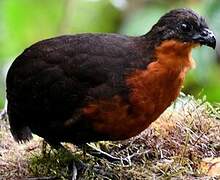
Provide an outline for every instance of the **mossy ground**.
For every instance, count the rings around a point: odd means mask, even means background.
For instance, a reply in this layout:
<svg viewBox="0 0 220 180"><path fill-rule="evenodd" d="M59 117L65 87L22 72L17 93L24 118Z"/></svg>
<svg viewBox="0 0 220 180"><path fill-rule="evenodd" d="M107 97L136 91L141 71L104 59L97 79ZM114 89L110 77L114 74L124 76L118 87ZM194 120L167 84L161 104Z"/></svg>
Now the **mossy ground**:
<svg viewBox="0 0 220 180"><path fill-rule="evenodd" d="M139 135L126 141L114 142L100 142L93 144L97 147L117 157L121 157L129 159L129 164L123 164L122 162L112 163L104 159L96 158L88 154L84 155L82 151L73 145L69 144L64 144L69 150L73 152L73 155L62 151L54 151L47 146L46 153L42 154L42 139L36 136L33 140L25 144L17 144L13 139L9 131L9 127L7 121L1 121L0 126L0 179L19 179L30 178L35 179L40 177L46 179L70 179L72 176L73 162L82 162L85 166L77 171L78 175L78 179L211 179L219 177L209 177L208 169L201 168L201 163L204 158L211 157L220 157L220 133L219 106L214 107L202 100L195 100L191 97L186 96L178 99L175 104L171 107L156 121L147 129Z"/></svg>

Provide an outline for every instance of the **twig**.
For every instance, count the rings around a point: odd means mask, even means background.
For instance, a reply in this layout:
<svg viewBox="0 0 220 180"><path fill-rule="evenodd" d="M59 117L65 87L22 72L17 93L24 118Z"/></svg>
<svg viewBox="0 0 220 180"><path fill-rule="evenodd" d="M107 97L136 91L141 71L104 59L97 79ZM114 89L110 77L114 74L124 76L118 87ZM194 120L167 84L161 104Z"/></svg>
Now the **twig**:
<svg viewBox="0 0 220 180"><path fill-rule="evenodd" d="M43 177L33 177L25 179L27 180L53 180L57 179L57 177L51 176L47 177L45 176Z"/></svg>

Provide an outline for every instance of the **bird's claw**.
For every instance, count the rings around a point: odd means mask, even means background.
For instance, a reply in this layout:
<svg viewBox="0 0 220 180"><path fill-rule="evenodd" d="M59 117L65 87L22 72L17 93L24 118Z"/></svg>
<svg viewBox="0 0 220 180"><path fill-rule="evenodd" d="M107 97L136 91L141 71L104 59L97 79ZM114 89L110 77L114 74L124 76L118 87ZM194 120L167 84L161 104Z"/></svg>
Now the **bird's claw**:
<svg viewBox="0 0 220 180"><path fill-rule="evenodd" d="M95 157L96 157L100 158L105 159L110 162L115 163L122 163L124 165L129 165L131 164L129 159L127 158L121 158L113 156L110 154L106 152L101 150L94 146L89 144L86 144L86 148L84 150L86 149L86 152L91 155Z"/></svg>

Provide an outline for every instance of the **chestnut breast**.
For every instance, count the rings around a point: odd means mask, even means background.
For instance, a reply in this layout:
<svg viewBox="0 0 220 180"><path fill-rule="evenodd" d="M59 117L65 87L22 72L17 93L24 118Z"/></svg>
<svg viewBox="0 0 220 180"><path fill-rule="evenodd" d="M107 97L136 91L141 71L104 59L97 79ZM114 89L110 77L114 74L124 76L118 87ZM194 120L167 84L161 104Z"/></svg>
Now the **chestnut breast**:
<svg viewBox="0 0 220 180"><path fill-rule="evenodd" d="M131 90L129 96L129 103L123 99L119 94L110 99L106 100L98 100L87 105L82 111L92 124L93 128L98 132L106 135L114 140L120 140L129 138L138 134L145 129L164 112L164 111L177 97L181 89L186 72L193 66L193 61L191 57L191 49L196 45L187 43L183 43L172 40L168 40L161 43L162 44L155 49L155 61L151 63L143 70L137 70L129 75L126 79L126 83L128 87Z"/></svg>

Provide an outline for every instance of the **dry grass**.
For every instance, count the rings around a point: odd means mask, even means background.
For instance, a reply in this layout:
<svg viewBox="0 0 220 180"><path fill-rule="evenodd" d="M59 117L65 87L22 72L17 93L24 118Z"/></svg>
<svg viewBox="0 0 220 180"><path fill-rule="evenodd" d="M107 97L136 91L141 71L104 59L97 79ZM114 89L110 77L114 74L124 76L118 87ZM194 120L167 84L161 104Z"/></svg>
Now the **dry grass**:
<svg viewBox="0 0 220 180"><path fill-rule="evenodd" d="M69 179L72 175L71 171L73 159L82 161L87 165L78 171L79 179L214 179L219 177L210 177L206 176L206 172L202 171L199 167L203 158L212 157L220 157L220 137L219 104L214 108L208 103L200 100L195 101L192 97L182 97L171 107L156 121L146 130L138 136L122 142L99 142L94 145L115 156L127 158L130 160L128 166L121 163L111 163L103 159L95 158L89 155L83 156L81 149L76 149L71 145L66 144L74 152L72 157L62 152L50 152L43 156L41 152L41 139L36 137L30 142L26 144L19 144L15 143L10 135L7 122L1 121L0 126L0 176L4 179L14 179L32 177L55 177L61 179Z"/></svg>

